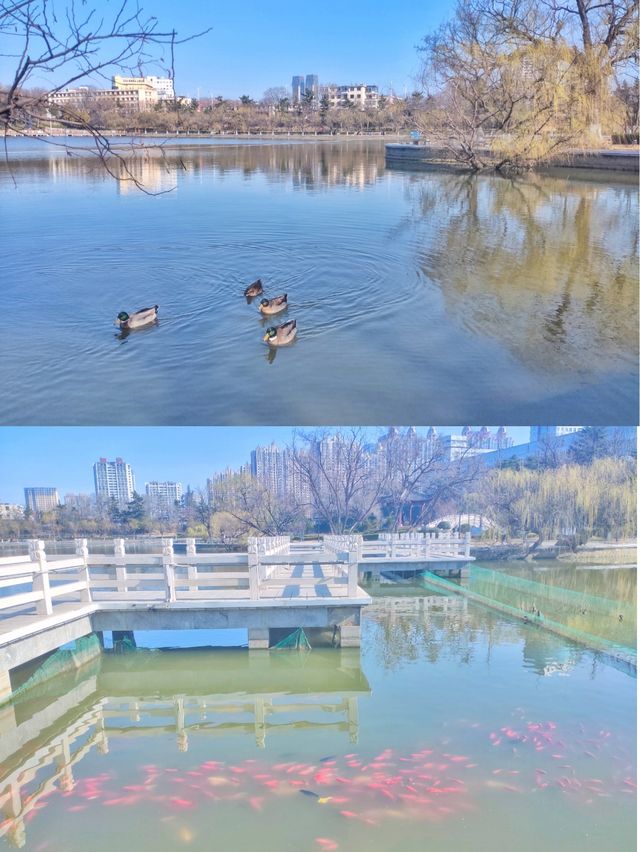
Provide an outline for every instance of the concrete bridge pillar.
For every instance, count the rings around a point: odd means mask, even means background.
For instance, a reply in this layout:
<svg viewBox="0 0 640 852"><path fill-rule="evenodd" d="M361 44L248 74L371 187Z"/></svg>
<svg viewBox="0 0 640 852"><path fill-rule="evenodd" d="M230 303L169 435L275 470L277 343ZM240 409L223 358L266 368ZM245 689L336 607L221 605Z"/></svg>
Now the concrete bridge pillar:
<svg viewBox="0 0 640 852"><path fill-rule="evenodd" d="M344 648L351 647L360 647L361 641L360 624L342 624L340 627L340 647Z"/></svg>
<svg viewBox="0 0 640 852"><path fill-rule="evenodd" d="M0 706L11 698L12 693L12 689L9 671L0 669Z"/></svg>
<svg viewBox="0 0 640 852"><path fill-rule="evenodd" d="M248 628L248 646L250 650L256 650L260 649L265 650L269 650L269 628Z"/></svg>

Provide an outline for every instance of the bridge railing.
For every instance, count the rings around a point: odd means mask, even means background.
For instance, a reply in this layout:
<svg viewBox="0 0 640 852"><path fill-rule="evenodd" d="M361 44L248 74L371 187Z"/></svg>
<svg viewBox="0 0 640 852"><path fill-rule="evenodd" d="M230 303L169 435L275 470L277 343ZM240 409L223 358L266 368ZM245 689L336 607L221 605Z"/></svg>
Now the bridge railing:
<svg viewBox="0 0 640 852"><path fill-rule="evenodd" d="M333 534L323 536L323 542L326 549L333 554L338 564L338 570L347 578L347 593L349 597L356 596L358 587L358 564L361 560L363 539L361 535L353 534Z"/></svg>
<svg viewBox="0 0 640 852"><path fill-rule="evenodd" d="M277 563L270 563L265 559L270 556L290 555L291 543L289 536L265 536L263 537L249 537L248 544L249 595L252 600L259 600L264 585L277 569Z"/></svg>
<svg viewBox="0 0 640 852"><path fill-rule="evenodd" d="M241 553L197 553L195 539L186 539L186 553L175 553L173 538L162 538L159 553L126 553L126 539L114 539L113 554L91 554L88 558L93 599L97 601L114 600L121 602L144 601L162 601L232 599L248 598L250 586L246 555Z"/></svg>
<svg viewBox="0 0 640 852"><path fill-rule="evenodd" d="M73 602L90 603L92 599L87 567L87 557L86 540L79 538L76 542L76 555L64 558L48 558L42 540L29 540L29 555L0 557L0 617L12 617L21 612L27 614L31 612L41 616L51 616L57 604Z"/></svg>
<svg viewBox="0 0 640 852"><path fill-rule="evenodd" d="M413 558L422 558L426 560L434 560L439 556L470 558L470 533L447 532L419 533L380 533L377 541L364 541L362 548L362 557L373 556L392 559Z"/></svg>

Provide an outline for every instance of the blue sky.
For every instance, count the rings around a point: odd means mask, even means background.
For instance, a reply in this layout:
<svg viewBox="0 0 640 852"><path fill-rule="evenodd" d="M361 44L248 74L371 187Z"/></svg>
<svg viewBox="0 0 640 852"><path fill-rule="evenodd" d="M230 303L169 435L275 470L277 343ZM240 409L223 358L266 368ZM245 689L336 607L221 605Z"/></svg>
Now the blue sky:
<svg viewBox="0 0 640 852"><path fill-rule="evenodd" d="M322 82L378 84L385 91L392 86L399 95L414 88L419 62L416 46L427 32L434 29L448 17L454 0L420 4L412 0L396 0L392 3L334 0L318 3L306 3L299 0L245 0L241 3L170 2L166 0L140 0L144 14L158 18L158 29L165 31L175 28L181 37L211 28L208 34L176 49L176 87L179 94L236 97L246 93L257 99L270 86L290 86L292 75L316 73ZM95 7L106 17L119 3L97 0ZM12 68L11 63L0 60L0 82L7 82ZM48 86L53 77L40 81Z"/></svg>
<svg viewBox="0 0 640 852"><path fill-rule="evenodd" d="M284 445L292 438L292 427L3 427L0 431L0 502L24 503L24 486L56 486L62 498L67 492L94 493L92 466L102 455L111 460L119 455L132 466L138 490L143 494L145 481L158 480L179 481L194 488L205 486L207 477L229 466L235 468L248 461L251 450L257 446L274 442ZM529 427L508 427L508 432L519 443L528 441ZM440 433L460 432L461 427L437 427ZM367 430L374 440L381 430L372 429Z"/></svg>

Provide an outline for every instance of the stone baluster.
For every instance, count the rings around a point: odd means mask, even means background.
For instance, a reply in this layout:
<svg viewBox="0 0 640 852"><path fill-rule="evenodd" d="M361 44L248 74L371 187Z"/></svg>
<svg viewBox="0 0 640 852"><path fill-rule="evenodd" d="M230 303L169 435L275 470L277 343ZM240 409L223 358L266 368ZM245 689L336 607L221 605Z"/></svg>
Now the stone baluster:
<svg viewBox="0 0 640 852"><path fill-rule="evenodd" d="M197 591L199 587L198 580L198 571L196 563L190 564L187 567L188 592L193 592ZM195 538L186 538L186 550L187 556L196 556L196 547Z"/></svg>
<svg viewBox="0 0 640 852"><path fill-rule="evenodd" d="M175 565L173 543L173 538L162 538L162 557L165 580L165 598L167 602L176 602Z"/></svg>
<svg viewBox="0 0 640 852"><path fill-rule="evenodd" d="M250 600L258 600L260 597L260 589L262 577L260 575L260 562L258 550L258 540L252 537L248 539L248 564L249 582Z"/></svg>
<svg viewBox="0 0 640 852"><path fill-rule="evenodd" d="M348 550L348 587L347 592L349 597L352 598L357 595L358 583L358 563L357 550Z"/></svg>
<svg viewBox="0 0 640 852"><path fill-rule="evenodd" d="M114 541L114 554L116 582L117 584L116 590L119 595L126 595L128 591L125 540L124 538L116 538Z"/></svg>
<svg viewBox="0 0 640 852"><path fill-rule="evenodd" d="M92 601L88 561L88 542L86 538L79 538L75 540L75 553L82 561L82 565L79 570L79 574L78 579L84 582L84 587L80 593L80 598L82 602L88 603Z"/></svg>
<svg viewBox="0 0 640 852"><path fill-rule="evenodd" d="M40 593L41 597L36 606L38 615L47 616L52 614L52 602L50 590L49 573L44 543L42 540L30 540L29 545L29 553L31 561L36 565L33 577L33 590Z"/></svg>

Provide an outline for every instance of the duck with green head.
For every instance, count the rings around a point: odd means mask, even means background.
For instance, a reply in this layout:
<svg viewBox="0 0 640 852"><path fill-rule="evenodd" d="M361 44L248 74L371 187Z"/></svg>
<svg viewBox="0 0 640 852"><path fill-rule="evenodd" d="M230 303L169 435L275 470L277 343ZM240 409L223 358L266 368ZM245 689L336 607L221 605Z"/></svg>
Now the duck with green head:
<svg viewBox="0 0 640 852"><path fill-rule="evenodd" d="M271 346L282 346L292 343L296 336L297 332L297 324L295 319L288 321L277 327L269 327L264 335L263 340Z"/></svg>
<svg viewBox="0 0 640 852"><path fill-rule="evenodd" d="M122 330L128 330L140 328L156 321L158 310L158 305L142 309L131 314L125 311L121 311L117 316L116 323Z"/></svg>
<svg viewBox="0 0 640 852"><path fill-rule="evenodd" d="M263 315L271 315L279 313L288 307L287 300L287 293L270 299L263 298L260 303L259 310Z"/></svg>

